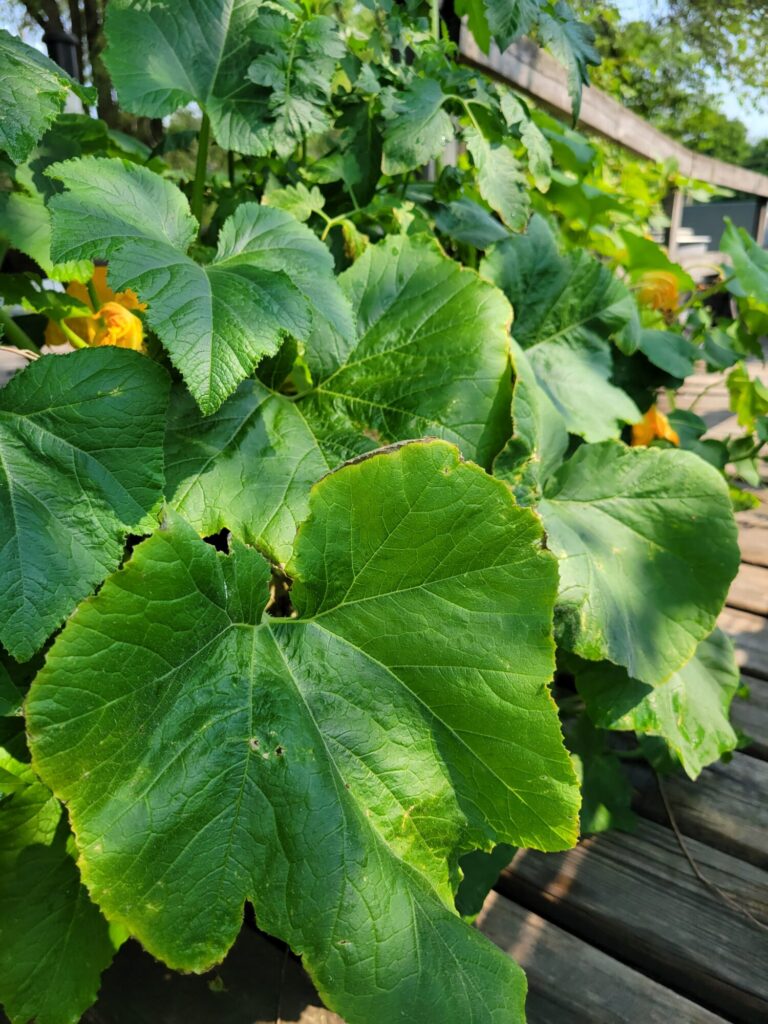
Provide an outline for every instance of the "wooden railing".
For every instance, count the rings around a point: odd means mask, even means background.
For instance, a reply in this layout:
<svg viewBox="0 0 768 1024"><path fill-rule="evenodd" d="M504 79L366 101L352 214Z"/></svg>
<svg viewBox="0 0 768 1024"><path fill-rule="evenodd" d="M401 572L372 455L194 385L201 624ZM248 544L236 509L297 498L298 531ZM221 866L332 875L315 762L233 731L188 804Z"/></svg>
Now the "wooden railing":
<svg viewBox="0 0 768 1024"><path fill-rule="evenodd" d="M754 227L754 237L763 240L768 223L768 176L694 152L660 131L596 87L584 88L579 123L581 127L612 141L641 157L655 161L674 158L682 176L756 196L759 200ZM484 54L465 25L461 27L460 52L463 61L531 96L543 106L558 114L571 116L571 101L568 93L565 70L555 59L528 40L520 40L503 53L493 43L489 55ZM670 203L670 249L674 249L676 235L681 223L683 202Z"/></svg>

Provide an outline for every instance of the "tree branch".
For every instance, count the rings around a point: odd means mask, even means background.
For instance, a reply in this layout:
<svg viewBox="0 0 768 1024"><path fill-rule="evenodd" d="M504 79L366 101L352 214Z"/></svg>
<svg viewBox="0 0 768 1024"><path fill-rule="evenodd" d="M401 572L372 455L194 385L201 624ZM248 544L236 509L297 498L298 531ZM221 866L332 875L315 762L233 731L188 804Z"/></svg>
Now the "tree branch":
<svg viewBox="0 0 768 1024"><path fill-rule="evenodd" d="M30 15L43 30L53 29L60 31L64 31L60 8L57 0L22 0L23 5Z"/></svg>
<svg viewBox="0 0 768 1024"><path fill-rule="evenodd" d="M85 56L84 33L83 15L77 0L68 0L68 4L72 35L75 37L77 45L78 71L78 77L81 82L84 82L85 66Z"/></svg>

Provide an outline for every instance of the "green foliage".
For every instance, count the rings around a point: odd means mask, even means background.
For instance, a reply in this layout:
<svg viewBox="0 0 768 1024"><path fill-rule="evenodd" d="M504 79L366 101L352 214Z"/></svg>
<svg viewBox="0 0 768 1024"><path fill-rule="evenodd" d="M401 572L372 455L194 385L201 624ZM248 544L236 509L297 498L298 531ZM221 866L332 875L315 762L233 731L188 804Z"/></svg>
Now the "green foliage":
<svg viewBox="0 0 768 1024"><path fill-rule="evenodd" d="M160 502L162 482L162 440L168 379L160 368L136 355L107 348L37 362L0 392L0 526L4 543L0 552L1 642L19 661L30 658L62 620L120 562L126 533L152 529Z"/></svg>
<svg viewBox="0 0 768 1024"><path fill-rule="evenodd" d="M562 462L568 447L568 433L565 422L546 390L539 383L527 356L514 339L511 339L515 380L512 402L512 417L514 433L494 463L494 473L509 482L521 504L528 505L540 500L543 485Z"/></svg>
<svg viewBox="0 0 768 1024"><path fill-rule="evenodd" d="M529 209L526 178L521 167L508 147L504 143L493 144L484 138L481 132L468 127L463 135L477 170L477 183L480 194L494 210L498 212L506 225L514 230L521 230L527 224Z"/></svg>
<svg viewBox="0 0 768 1024"><path fill-rule="evenodd" d="M350 332L349 318L332 276L330 255L310 231L301 228L286 214L245 203L222 225L216 257L203 267L186 254L197 229L182 192L147 170L118 161L83 160L54 165L48 172L66 185L67 192L52 199L54 256L58 259L96 258L109 260L110 283L117 292L129 287L150 304L149 320L203 411L212 413L264 356L274 354L286 333L306 340L313 325L328 324L334 332ZM307 300L310 295L319 315L313 319Z"/></svg>
<svg viewBox="0 0 768 1024"><path fill-rule="evenodd" d="M453 136L453 128L450 118L443 108L446 97L437 81L417 78L400 95L392 95L384 137L382 167L386 174L397 174L410 171L428 162L441 154L445 145Z"/></svg>
<svg viewBox="0 0 768 1024"><path fill-rule="evenodd" d="M49 845L32 845L17 850L14 857L7 849L0 858L0 898L3 902L2 946L0 950L0 997L12 1019L24 1020L33 1018L40 1024L76 1024L85 1010L95 1001L102 972L109 966L115 951L107 922L91 901L80 880L73 849L69 849L60 830ZM25 792L9 798L16 802L27 796ZM40 977L48 981L40 985Z"/></svg>
<svg viewBox="0 0 768 1024"><path fill-rule="evenodd" d="M465 855L459 860L463 878L456 895L456 906L463 917L473 917L479 913L490 890L496 882L501 872L514 856L515 848L508 844L500 844L489 852L477 850Z"/></svg>
<svg viewBox="0 0 768 1024"><path fill-rule="evenodd" d="M540 529L531 513L516 508L507 490L442 442L408 445L345 467L317 484L289 566L297 619L264 619L269 567L257 553L236 543L230 555L219 555L179 521L141 545L129 564L74 616L49 655L27 704L36 768L67 802L81 843L83 873L96 900L171 966L200 970L221 959L238 932L243 898L252 899L259 922L303 951L305 964L332 1006L355 1019L435 1012L461 1020L520 1019L524 986L513 964L450 913L454 853L499 840L557 850L574 841L577 794L545 685L552 672L551 612L556 580L554 561L540 550ZM371 958L381 963L383 983L375 995L365 984ZM419 954L433 967L415 975L396 966ZM457 963L472 964L479 987L469 986ZM104 736L98 754L83 741L94 729ZM295 895L290 911L283 896L290 878ZM477 651L478 630L494 642ZM137 733L137 714L148 723Z"/></svg>
<svg viewBox="0 0 768 1024"><path fill-rule="evenodd" d="M699 644L693 657L680 669L659 685L649 685L632 678L616 665L585 665L577 674L577 686L596 725L603 729L631 731L662 738L689 776L695 780L705 766L738 746L738 737L728 719L729 708L739 686L740 676L730 639L717 629Z"/></svg>
<svg viewBox="0 0 768 1024"><path fill-rule="evenodd" d="M728 280L728 287L732 294L740 298L755 296L768 303L768 252L755 242L743 228L736 228L730 220L726 217L726 227L721 242L722 251L730 256L732 272Z"/></svg>
<svg viewBox="0 0 768 1024"><path fill-rule="evenodd" d="M534 217L526 233L501 242L483 263L482 272L503 290L518 313L513 328L514 337L524 350L539 384L565 422L568 431L595 442L618 436L622 422L634 422L641 416L628 394L611 384L612 358L609 338L629 322L635 306L625 286L607 268L583 251L559 253L553 236L542 219Z"/></svg>
<svg viewBox="0 0 768 1024"><path fill-rule="evenodd" d="M572 725L567 734L567 741L579 779L582 792L582 806L580 816L580 829L582 834L597 833L615 828L626 831L632 831L637 819L631 808L632 790L629 780L621 769L618 757L610 748L606 733L594 727L587 716L581 715Z"/></svg>
<svg viewBox="0 0 768 1024"><path fill-rule="evenodd" d="M508 429L510 393L506 328L512 314L502 296L471 271L463 270L425 242L394 238L370 248L338 281L357 318L357 338L344 342L327 334L315 336L305 352L315 386L292 400L248 381L214 417L200 417L180 390L176 392L166 451L168 498L205 535L226 526L247 543L256 543L282 562L287 561L296 525L305 516L311 484L342 460L387 443L425 435L442 437L459 445L465 456L487 466L503 445ZM250 487L256 465L263 475Z"/></svg>
<svg viewBox="0 0 768 1024"><path fill-rule="evenodd" d="M0 238L8 244L31 258L51 280L86 281L92 276L93 266L90 260L83 260L54 264L51 259L51 237L50 214L40 193L30 195L19 192L0 192Z"/></svg>
<svg viewBox="0 0 768 1024"><path fill-rule="evenodd" d="M737 677L730 646L713 628L738 560L731 507L757 477L768 430L761 389L744 370L768 323L762 255L733 228L726 236L733 267L710 292L736 301L737 317L715 316L687 274L651 240L674 169L648 166L581 136L456 60L456 48L429 4L324 4L110 0L107 60L121 104L140 118L171 118L153 148L86 115L57 114L67 82L20 42L2 43L55 90L10 89L0 184L0 321L7 343L27 348L31 362L0 394L0 997L13 1024L75 1024L97 992L100 973L128 934L171 968L199 971L220 960L236 939L248 900L260 926L299 953L325 999L351 1023L523 1024L525 981L517 965L467 924L515 848L566 849L582 830L632 826L628 782L621 772L616 729L637 737L637 753L696 774L736 744L727 716ZM483 46L532 33L568 65L575 103L592 54L591 37L562 2L468 0L461 6ZM703 356L712 368L733 367L729 383L745 432L716 442L692 407L673 409L663 438L646 433L660 389L672 392ZM112 95L95 46L91 62L101 110ZM65 337L84 351L35 357L44 340ZM453 166L448 159L452 139L464 144Z"/></svg>
<svg viewBox="0 0 768 1024"><path fill-rule="evenodd" d="M5 150L16 164L26 160L32 149L63 107L69 91L73 90L86 102L91 96L91 92L72 79L57 65L35 50L27 46L4 30L0 28L0 109L4 110L0 124L0 149Z"/></svg>
<svg viewBox="0 0 768 1024"><path fill-rule="evenodd" d="M42 1024L74 1024L96 998L101 973L113 959L114 947L107 924L82 887L74 860L75 853L61 819L62 807L38 778L28 762L23 743L18 737L5 743L14 750L0 748L0 898L3 910L0 919L0 999L13 1020L36 1019ZM40 985L41 975L48 981ZM8 778L17 784L9 787Z"/></svg>
<svg viewBox="0 0 768 1024"><path fill-rule="evenodd" d="M214 136L221 146L245 153L266 153L269 148L267 123L269 93L250 79L248 71L261 52L251 29L262 5L259 0L191 0L182 4L172 0L149 4L128 0L110 0L106 24L108 44L105 60L122 106L128 111L150 117L162 117L191 102L196 102L211 120Z"/></svg>
<svg viewBox="0 0 768 1024"><path fill-rule="evenodd" d="M737 85L753 90L756 94L764 93L768 80L761 57L768 42L768 7L765 0L669 0L668 21L678 23L693 45L699 47L706 61L716 74Z"/></svg>
<svg viewBox="0 0 768 1024"><path fill-rule="evenodd" d="M520 35L535 35L567 69L569 91L573 104L574 121L578 120L582 86L589 83L589 67L599 63L600 58L593 45L594 35L589 27L577 20L568 4L563 0L461 0L456 6L457 12L468 15L469 26L482 48L487 52L492 37L503 52Z"/></svg>
<svg viewBox="0 0 768 1024"><path fill-rule="evenodd" d="M648 16L644 19L624 20L615 4L594 4L583 2L579 6L595 31L595 46L603 61L594 74L595 83L664 132L696 151L733 163L742 164L749 159L752 152L746 127L741 121L728 116L721 110L722 98L712 72L714 65L719 68L719 78L732 81L743 76L747 63L736 59L724 61L722 56L736 38L751 46L756 31L746 31L742 21L734 21L732 33L716 33L723 43L718 46L707 32L692 33L689 22L691 4L681 2L674 16Z"/></svg>
<svg viewBox="0 0 768 1024"><path fill-rule="evenodd" d="M654 686L664 682L693 656L698 643L710 634L740 561L736 533L726 487L715 470L691 453L655 448L629 449L614 442L581 446L551 480L539 507L547 533L549 547L560 560L559 627L562 646L590 660L606 659L627 669L632 677ZM643 567L639 575L631 571L634 565ZM690 608L693 614L683 615L682 608Z"/></svg>

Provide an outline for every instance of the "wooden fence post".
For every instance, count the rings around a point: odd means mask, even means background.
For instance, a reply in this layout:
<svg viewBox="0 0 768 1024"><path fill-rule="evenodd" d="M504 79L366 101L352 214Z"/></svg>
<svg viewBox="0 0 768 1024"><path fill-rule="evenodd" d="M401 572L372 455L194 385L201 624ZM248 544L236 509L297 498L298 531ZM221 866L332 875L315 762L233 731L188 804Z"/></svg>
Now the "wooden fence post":
<svg viewBox="0 0 768 1024"><path fill-rule="evenodd" d="M666 196L664 202L664 208L671 222L665 232L665 242L670 260L676 260L679 230L682 225L684 206L684 194L681 189L673 188Z"/></svg>
<svg viewBox="0 0 768 1024"><path fill-rule="evenodd" d="M768 198L764 197L759 197L755 216L754 233L755 239L758 245L762 247L765 245L766 235L766 231L768 228Z"/></svg>

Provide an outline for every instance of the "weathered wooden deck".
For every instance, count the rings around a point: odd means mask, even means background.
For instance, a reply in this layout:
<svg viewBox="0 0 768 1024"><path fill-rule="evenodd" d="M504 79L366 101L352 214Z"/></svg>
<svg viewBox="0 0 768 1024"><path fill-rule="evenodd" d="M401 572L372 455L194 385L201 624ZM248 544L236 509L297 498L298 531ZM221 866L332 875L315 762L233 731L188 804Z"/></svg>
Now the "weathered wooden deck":
<svg viewBox="0 0 768 1024"><path fill-rule="evenodd" d="M521 851L490 894L477 924L489 937L524 966L529 978L528 1024L766 1024L768 1014L768 488L759 509L738 515L743 562L720 623L735 640L749 698L735 702L734 722L752 739L729 763L711 766L695 784L681 778L669 779L664 786L684 844L704 881L694 872L672 828L654 776L637 765L634 777L640 823L635 834L614 832L584 839L575 850L554 856ZM178 977L128 942L105 975L100 1001L84 1018L90 1024L340 1024L339 1017L324 1009L299 964L283 947L246 928L223 966L207 977ZM709 391L695 408L710 424L712 437L735 431L724 384ZM678 398L684 408L707 384L707 378L691 377Z"/></svg>

